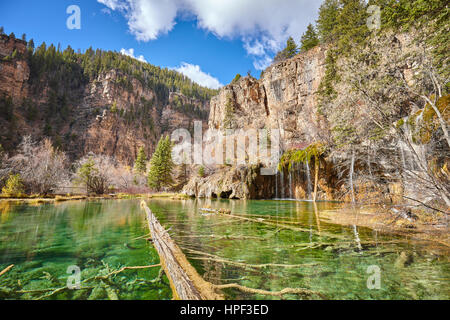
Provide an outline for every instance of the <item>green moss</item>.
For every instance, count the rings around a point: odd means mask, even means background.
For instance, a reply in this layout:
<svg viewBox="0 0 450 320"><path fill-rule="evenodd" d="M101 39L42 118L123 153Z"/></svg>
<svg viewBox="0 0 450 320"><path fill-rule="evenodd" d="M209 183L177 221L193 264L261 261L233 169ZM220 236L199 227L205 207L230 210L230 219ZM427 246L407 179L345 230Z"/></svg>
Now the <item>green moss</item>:
<svg viewBox="0 0 450 320"><path fill-rule="evenodd" d="M396 124L396 128L398 129L404 126L405 122L405 120L403 119L399 119L401 120L398 120Z"/></svg>
<svg viewBox="0 0 450 320"><path fill-rule="evenodd" d="M313 144L302 150L295 149L287 152L283 155L280 161L278 168L279 171L283 171L286 169L290 172L294 163L310 163L312 158L319 159L326 151L325 145L320 142L317 142Z"/></svg>
<svg viewBox="0 0 450 320"><path fill-rule="evenodd" d="M433 108L429 103L423 109L418 111L412 115L408 118L407 123L411 130L413 142L417 144L425 144L429 143L435 131L440 129L440 125L439 120L437 115ZM437 101L436 106L439 111L446 122L449 123L450 121L450 111L448 107L450 100L450 95L446 95ZM432 95L431 100L435 100ZM421 117L420 121L417 120Z"/></svg>

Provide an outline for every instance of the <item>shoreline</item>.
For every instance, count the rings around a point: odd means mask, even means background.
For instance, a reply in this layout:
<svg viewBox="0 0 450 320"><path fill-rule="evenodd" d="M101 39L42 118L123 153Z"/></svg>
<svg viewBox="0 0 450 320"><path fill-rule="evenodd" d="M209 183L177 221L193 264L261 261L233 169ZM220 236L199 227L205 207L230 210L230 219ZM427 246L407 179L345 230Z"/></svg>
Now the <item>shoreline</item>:
<svg viewBox="0 0 450 320"><path fill-rule="evenodd" d="M409 237L416 240L428 241L440 244L450 249L450 235L448 225L445 224L445 217L428 215L424 216L420 215L415 219L407 219L394 214L383 208L373 206L371 207L361 207L356 212L353 209L344 207L338 211L329 211L320 213L320 218L330 223L338 225L364 227L385 233Z"/></svg>
<svg viewBox="0 0 450 320"><path fill-rule="evenodd" d="M81 195L68 196L60 195L45 196L47 197L36 195L37 196L15 197L0 197L0 203L4 202L32 204L39 204L54 203L72 201L84 201L107 200L115 200L138 199L153 199L151 198L166 199L179 200L190 199L190 198L181 194L173 193L161 193L159 194L121 194L99 195L95 196Z"/></svg>

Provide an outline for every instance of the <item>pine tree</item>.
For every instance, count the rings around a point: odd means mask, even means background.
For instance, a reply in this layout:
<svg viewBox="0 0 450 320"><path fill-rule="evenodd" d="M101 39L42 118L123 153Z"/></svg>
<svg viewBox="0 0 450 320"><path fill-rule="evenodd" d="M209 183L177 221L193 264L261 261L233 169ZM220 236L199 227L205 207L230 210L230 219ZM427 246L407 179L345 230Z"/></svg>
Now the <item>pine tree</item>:
<svg viewBox="0 0 450 320"><path fill-rule="evenodd" d="M339 13L337 20L338 24L336 29L338 42L338 48L340 52L349 52L349 46L362 43L367 38L369 31L366 23L367 19L366 5L364 0L340 0L342 3L342 8Z"/></svg>
<svg viewBox="0 0 450 320"><path fill-rule="evenodd" d="M281 50L283 51L278 52L274 59L275 62L277 62L285 60L291 58L297 54L298 53L298 49L297 45L292 37L289 37L287 41L285 49Z"/></svg>
<svg viewBox="0 0 450 320"><path fill-rule="evenodd" d="M140 174L143 175L145 174L146 170L147 162L147 158L145 153L145 149L142 147L141 147L138 152L138 153L134 166L135 171Z"/></svg>
<svg viewBox="0 0 450 320"><path fill-rule="evenodd" d="M316 31L313 25L309 24L307 28L307 30L303 35L301 39L301 45L300 50L301 52L305 52L315 47L319 44L319 39Z"/></svg>
<svg viewBox="0 0 450 320"><path fill-rule="evenodd" d="M287 41L287 44L285 49L284 50L286 58L288 59L294 56L298 53L298 49L297 45L292 37L289 37Z"/></svg>
<svg viewBox="0 0 450 320"><path fill-rule="evenodd" d="M2 25L0 28L0 35L3 35L4 33L4 28Z"/></svg>
<svg viewBox="0 0 450 320"><path fill-rule="evenodd" d="M317 26L319 37L322 43L327 43L333 40L336 33L337 21L340 9L339 0L325 0L321 6L319 10L319 17L317 21Z"/></svg>
<svg viewBox="0 0 450 320"><path fill-rule="evenodd" d="M160 192L163 187L169 187L173 185L172 170L173 172L174 164L172 158L172 143L168 135L166 138L162 137L158 143L155 153L154 153L150 162L150 169L148 175L148 186Z"/></svg>
<svg viewBox="0 0 450 320"><path fill-rule="evenodd" d="M31 52L29 53L33 53L35 48L34 40L33 39L29 39L31 40L29 41L27 46L29 51Z"/></svg>

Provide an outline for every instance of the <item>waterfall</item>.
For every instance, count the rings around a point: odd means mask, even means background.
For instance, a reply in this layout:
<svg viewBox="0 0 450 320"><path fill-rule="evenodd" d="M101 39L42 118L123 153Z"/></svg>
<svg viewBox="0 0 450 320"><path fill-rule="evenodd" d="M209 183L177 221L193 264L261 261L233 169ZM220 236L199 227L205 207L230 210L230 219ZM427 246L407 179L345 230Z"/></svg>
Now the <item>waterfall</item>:
<svg viewBox="0 0 450 320"><path fill-rule="evenodd" d="M312 185L311 181L310 170L309 164L307 161L305 164L306 175L307 177L307 197L309 200L312 192Z"/></svg>
<svg viewBox="0 0 450 320"><path fill-rule="evenodd" d="M302 178L301 173L301 171L299 163L297 163L297 184L300 184Z"/></svg>
<svg viewBox="0 0 450 320"><path fill-rule="evenodd" d="M284 199L285 197L285 192L284 177L284 173L283 169L280 173L280 177L281 193L281 198Z"/></svg>
<svg viewBox="0 0 450 320"><path fill-rule="evenodd" d="M290 199L293 199L293 192L292 177L292 171L289 171L289 189Z"/></svg>
<svg viewBox="0 0 450 320"><path fill-rule="evenodd" d="M404 173L406 170L406 164L404 148L403 143L399 143L399 149L400 149L402 164Z"/></svg>

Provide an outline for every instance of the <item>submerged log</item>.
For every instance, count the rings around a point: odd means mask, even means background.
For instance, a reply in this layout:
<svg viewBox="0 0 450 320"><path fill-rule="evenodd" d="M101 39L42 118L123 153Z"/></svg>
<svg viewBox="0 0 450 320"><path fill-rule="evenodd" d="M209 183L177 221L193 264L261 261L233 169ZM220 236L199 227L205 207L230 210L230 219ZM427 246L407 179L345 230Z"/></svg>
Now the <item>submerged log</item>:
<svg viewBox="0 0 450 320"><path fill-rule="evenodd" d="M0 276L4 275L5 274L9 271L15 266L13 265L11 265L9 266L2 271L0 272Z"/></svg>
<svg viewBox="0 0 450 320"><path fill-rule="evenodd" d="M141 207L146 213L149 227L152 237L154 246L158 252L162 266L168 278L175 300L223 300L224 296L216 292L217 288L212 284L206 281L199 275L195 269L189 262L181 250L162 226L148 207L145 201L141 201Z"/></svg>

